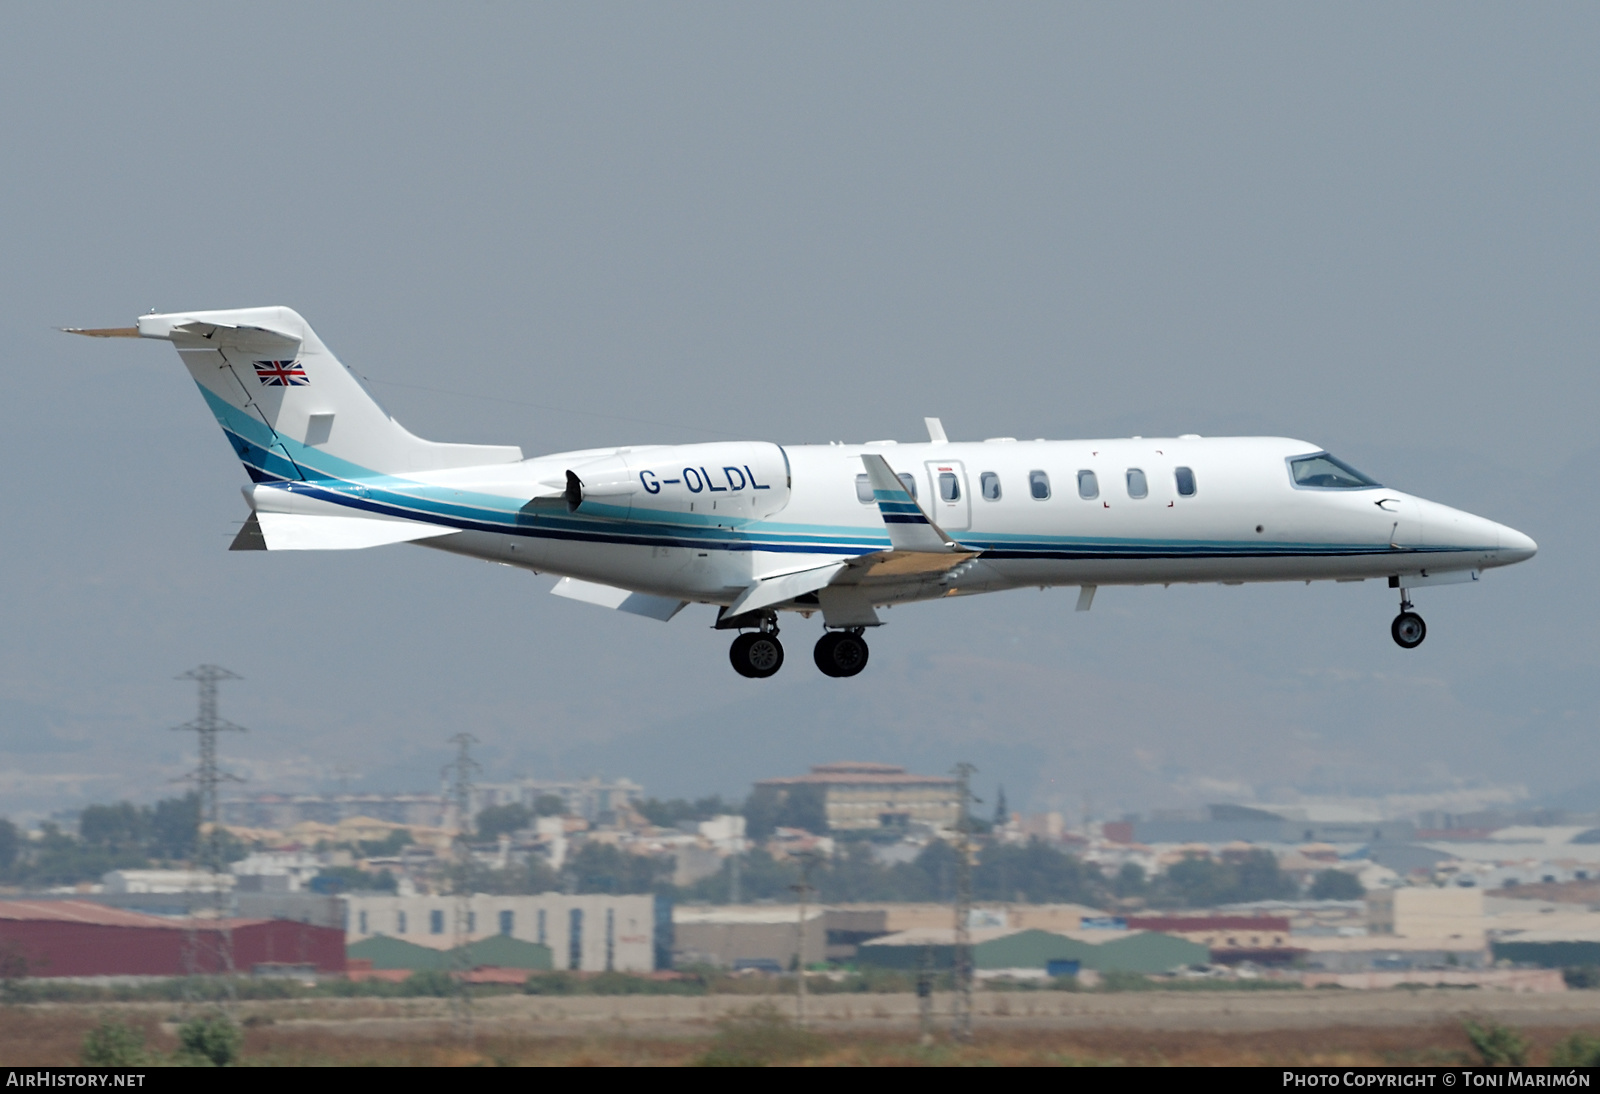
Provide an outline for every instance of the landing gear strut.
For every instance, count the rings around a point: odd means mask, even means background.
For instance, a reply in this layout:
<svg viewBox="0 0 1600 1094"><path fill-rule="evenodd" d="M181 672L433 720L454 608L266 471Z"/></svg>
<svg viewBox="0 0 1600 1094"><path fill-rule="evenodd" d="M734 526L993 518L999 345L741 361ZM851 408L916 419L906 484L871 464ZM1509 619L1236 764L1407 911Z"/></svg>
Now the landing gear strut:
<svg viewBox="0 0 1600 1094"><path fill-rule="evenodd" d="M778 633L775 618L762 618L759 630L753 633L741 633L734 641L730 649L730 660L734 668L740 675L750 678L764 679L772 676L782 667L784 656L783 648L777 637Z"/></svg>
<svg viewBox="0 0 1600 1094"><path fill-rule="evenodd" d="M1395 642L1404 649L1413 649L1420 645L1426 637L1426 626L1421 616L1415 612L1407 590L1401 589L1401 610L1391 624L1391 634Z"/></svg>
<svg viewBox="0 0 1600 1094"><path fill-rule="evenodd" d="M818 669L828 676L839 678L856 676L865 668L869 655L868 647L863 637L861 628L851 628L846 630L826 632L818 641L814 649L814 659Z"/></svg>

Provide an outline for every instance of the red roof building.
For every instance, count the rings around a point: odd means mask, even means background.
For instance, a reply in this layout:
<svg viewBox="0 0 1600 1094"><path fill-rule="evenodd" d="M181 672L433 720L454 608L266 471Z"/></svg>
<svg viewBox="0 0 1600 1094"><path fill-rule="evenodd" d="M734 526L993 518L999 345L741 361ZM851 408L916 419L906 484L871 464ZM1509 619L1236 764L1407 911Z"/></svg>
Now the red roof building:
<svg viewBox="0 0 1600 1094"><path fill-rule="evenodd" d="M261 966L307 966L324 973L345 972L344 930L283 920L253 920L177 919L144 914L82 901L56 901L0 901L0 963L31 977L120 976L174 976L235 971L246 974Z"/></svg>

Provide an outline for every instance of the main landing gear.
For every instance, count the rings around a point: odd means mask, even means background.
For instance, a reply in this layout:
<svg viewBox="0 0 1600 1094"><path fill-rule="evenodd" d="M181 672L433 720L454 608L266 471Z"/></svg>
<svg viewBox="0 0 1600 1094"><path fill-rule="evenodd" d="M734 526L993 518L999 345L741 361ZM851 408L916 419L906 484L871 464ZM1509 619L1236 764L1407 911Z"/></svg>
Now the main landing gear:
<svg viewBox="0 0 1600 1094"><path fill-rule="evenodd" d="M773 676L782 666L784 658L783 648L777 637L777 628L775 624L752 633L742 633L736 637L730 649L730 660L735 670L744 677L762 679Z"/></svg>
<svg viewBox="0 0 1600 1094"><path fill-rule="evenodd" d="M814 659L817 666L825 675L836 678L851 677L860 673L868 663L869 651L861 628L851 628L846 630L825 632L814 647Z"/></svg>
<svg viewBox="0 0 1600 1094"><path fill-rule="evenodd" d="M759 629L739 634L732 643L729 654L734 669L743 677L764 679L775 675L783 665L784 651L778 639L778 629L774 615L745 621L746 625L754 624ZM866 667L869 655L862 628L847 628L842 630L825 632L815 645L814 660L819 670L829 677L842 678L856 676Z"/></svg>
<svg viewBox="0 0 1600 1094"><path fill-rule="evenodd" d="M1407 590L1401 589L1401 611L1394 619L1391 625L1391 634L1395 642L1404 649L1412 649L1422 644L1426 636L1426 625L1421 616L1415 612Z"/></svg>

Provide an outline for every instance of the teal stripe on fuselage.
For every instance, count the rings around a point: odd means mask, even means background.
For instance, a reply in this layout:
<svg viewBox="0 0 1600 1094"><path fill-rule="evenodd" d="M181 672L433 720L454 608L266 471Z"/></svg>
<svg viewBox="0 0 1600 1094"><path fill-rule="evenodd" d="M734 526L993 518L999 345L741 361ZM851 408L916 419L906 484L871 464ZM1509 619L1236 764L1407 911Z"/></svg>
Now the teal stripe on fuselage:
<svg viewBox="0 0 1600 1094"><path fill-rule="evenodd" d="M858 555L891 548L887 533L879 528L805 524L689 513L650 512L649 517L611 520L564 512L559 505L530 512L504 496L480 493L378 473L271 431L263 422L199 387L223 430L250 445L250 454L240 453L247 465L282 481L281 487L355 509L458 528L527 537L740 550ZM1252 541L1162 540L999 533L962 537L963 545L999 558L1277 557L1297 555L1345 556L1491 549L1418 547L1397 550L1385 544L1282 543L1266 544ZM905 492L877 491L880 508L919 512ZM278 444L295 460L292 466L273 450ZM362 488L364 496L352 493L350 488Z"/></svg>

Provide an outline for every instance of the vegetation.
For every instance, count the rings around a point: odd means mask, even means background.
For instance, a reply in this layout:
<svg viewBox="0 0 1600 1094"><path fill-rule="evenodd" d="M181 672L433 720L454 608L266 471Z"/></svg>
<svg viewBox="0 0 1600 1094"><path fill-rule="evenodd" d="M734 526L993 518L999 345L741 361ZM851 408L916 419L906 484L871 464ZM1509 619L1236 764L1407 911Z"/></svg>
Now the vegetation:
<svg viewBox="0 0 1600 1094"><path fill-rule="evenodd" d="M797 1026L771 1005L753 1008L746 1016L726 1019L718 1023L719 1032L711 1048L696 1062L702 1066L756 1067L796 1062L822 1053L827 1047L827 1040L820 1035Z"/></svg>
<svg viewBox="0 0 1600 1094"><path fill-rule="evenodd" d="M583 845L567 862L563 872L569 875L579 893L647 893L669 883L673 867L669 859L630 854L611 844L592 842Z"/></svg>
<svg viewBox="0 0 1600 1094"><path fill-rule="evenodd" d="M135 1067L152 1063L152 1054L147 1051L143 1033L127 1025L113 1021L105 1021L88 1032L84 1038L81 1056L83 1065L94 1067Z"/></svg>
<svg viewBox="0 0 1600 1094"><path fill-rule="evenodd" d="M1473 1047L1478 1053L1485 1066L1522 1066L1527 1064L1530 1045L1528 1038L1515 1029L1487 1018L1481 1019L1468 1019L1463 1023L1464 1029Z"/></svg>
<svg viewBox="0 0 1600 1094"><path fill-rule="evenodd" d="M519 803L509 804L489 807L481 811L476 817L476 831L478 839L485 841L496 841L503 834L509 834L526 829L532 826L534 819L534 811Z"/></svg>
<svg viewBox="0 0 1600 1094"><path fill-rule="evenodd" d="M679 799L664 801L653 798L647 799L636 806L637 811L652 825L662 828L672 828L682 823L708 820L716 816L741 813L740 804L727 802L719 795L712 795L691 801Z"/></svg>
<svg viewBox="0 0 1600 1094"><path fill-rule="evenodd" d="M98 880L106 872L118 869L137 869L192 860L196 852L196 836L199 820L197 796L193 792L182 797L163 800L152 806L137 806L129 802L89 806L81 813L76 837L49 821L41 826L41 839L27 841L10 821L0 819L0 880L23 886L63 885ZM217 839L224 862L242 858L247 850L237 840L222 832Z"/></svg>
<svg viewBox="0 0 1600 1094"><path fill-rule="evenodd" d="M742 810L746 820L746 835L753 840L766 840L780 827L801 829L814 833L827 832L824 788L810 784L800 784L789 788L757 786L745 802Z"/></svg>
<svg viewBox="0 0 1600 1094"><path fill-rule="evenodd" d="M1575 1033L1553 1047L1550 1056L1550 1065L1556 1067L1600 1067L1600 1037L1579 1033Z"/></svg>
<svg viewBox="0 0 1600 1094"><path fill-rule="evenodd" d="M1359 900L1364 897L1365 891L1359 879L1347 871L1330 868L1321 871L1315 876L1309 889L1309 896L1315 900Z"/></svg>
<svg viewBox="0 0 1600 1094"><path fill-rule="evenodd" d="M1563 969L1563 978L1568 989L1600 989L1600 967L1592 966L1576 966Z"/></svg>
<svg viewBox="0 0 1600 1094"><path fill-rule="evenodd" d="M1218 860L1191 854L1172 866L1149 886L1149 903L1154 907L1213 907L1224 904L1273 899L1293 899L1299 894L1293 879L1281 871L1275 857L1266 850L1252 850Z"/></svg>
<svg viewBox="0 0 1600 1094"><path fill-rule="evenodd" d="M309 885L313 892L328 894L363 891L386 892L392 893L397 891L398 883L392 872L386 869L376 872L364 871L356 867L340 867L324 866L312 880Z"/></svg>
<svg viewBox="0 0 1600 1094"><path fill-rule="evenodd" d="M873 901L946 901L953 898L957 874L957 852L951 845L936 841L926 846L911 862L887 864L875 857L873 843L859 840L840 843L834 856L817 864L810 875L822 901L837 903ZM1109 896L1108 884L1098 870L1036 838L1023 845L992 844L981 849L973 873L974 896L980 900L1060 901L1099 904ZM800 880L800 865L792 859L779 860L758 847L740 857L740 887L743 900L793 900L792 886ZM675 893L683 901L724 902L730 898L732 862L716 873Z"/></svg>
<svg viewBox="0 0 1600 1094"><path fill-rule="evenodd" d="M243 1043L243 1034L239 1027L225 1014L218 1013L196 1018L182 1024L178 1031L180 1047L179 1056L187 1062L220 1067L228 1066L238 1060Z"/></svg>

